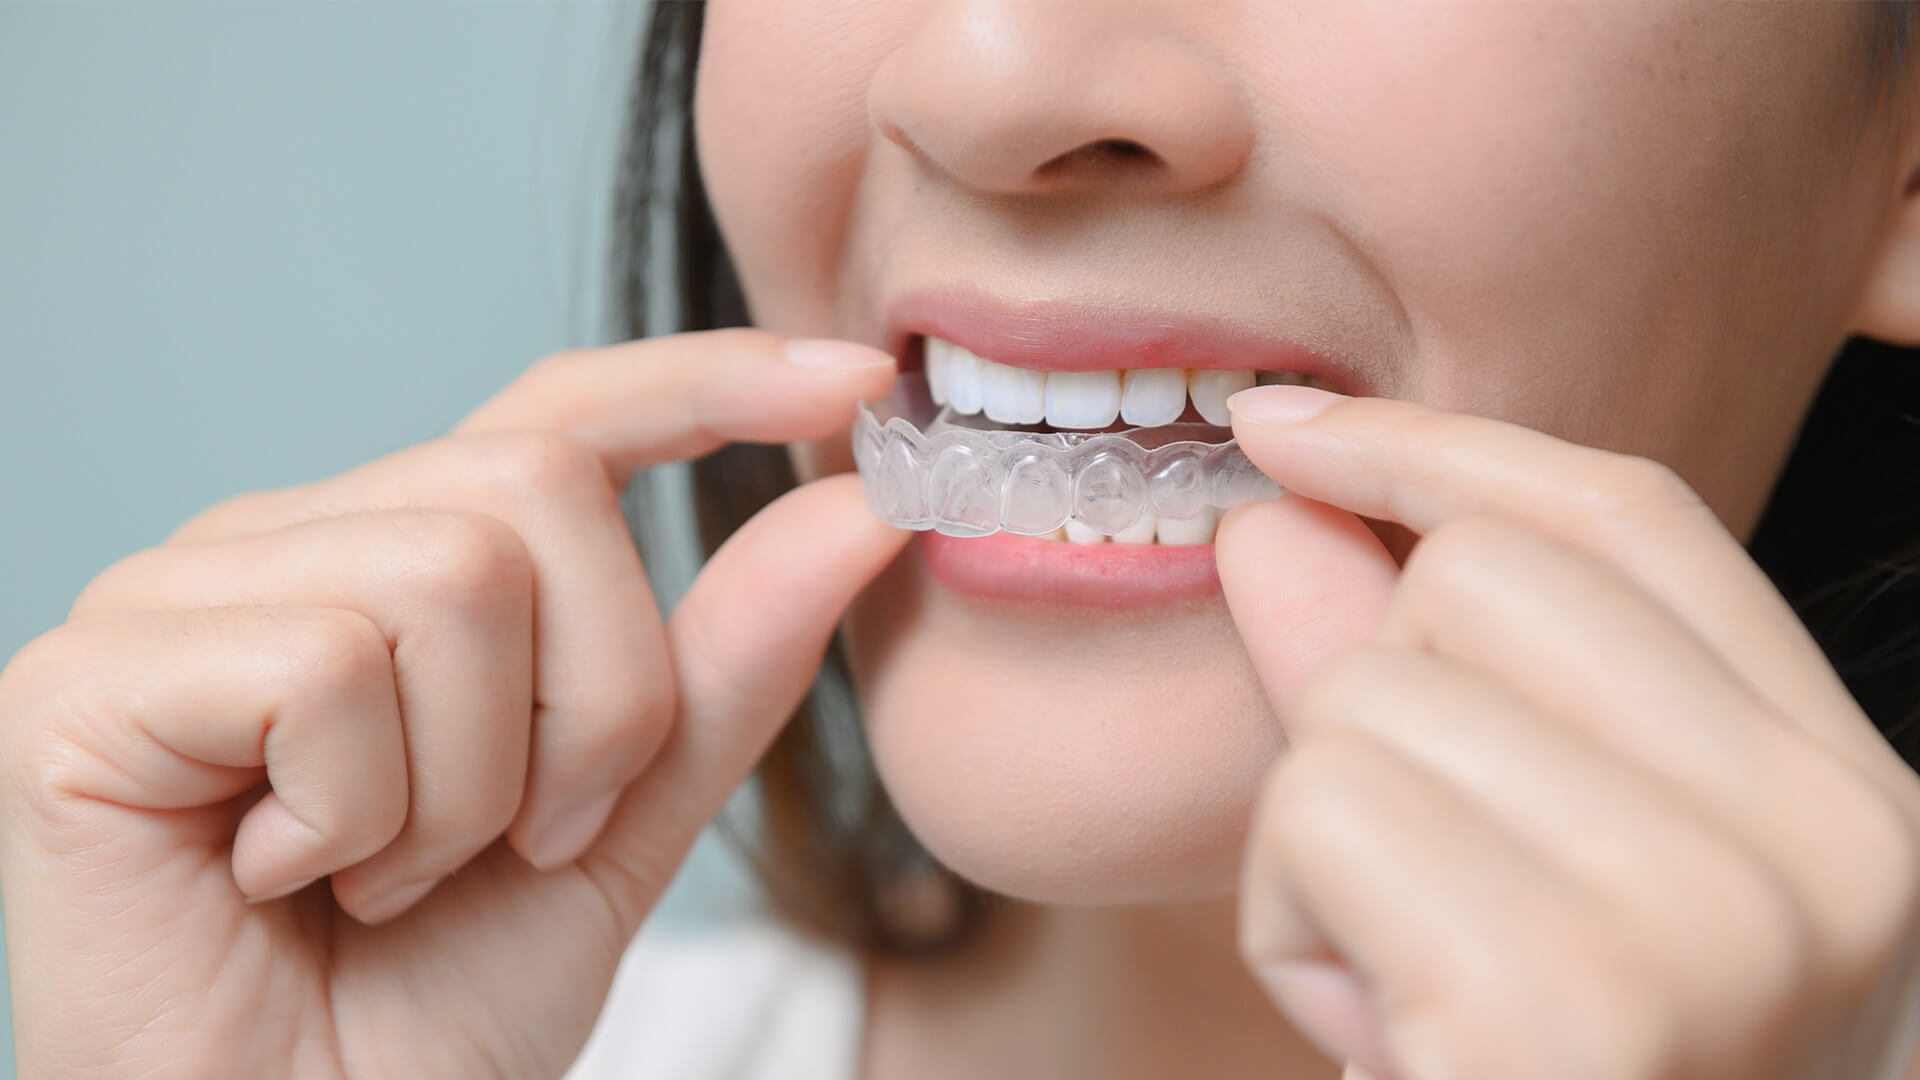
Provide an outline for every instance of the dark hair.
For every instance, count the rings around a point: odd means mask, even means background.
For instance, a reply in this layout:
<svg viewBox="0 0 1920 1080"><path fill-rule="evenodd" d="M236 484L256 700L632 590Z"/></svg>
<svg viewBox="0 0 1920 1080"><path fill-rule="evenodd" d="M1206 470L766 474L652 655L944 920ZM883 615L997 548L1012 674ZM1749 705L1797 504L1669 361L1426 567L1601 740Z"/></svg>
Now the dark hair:
<svg viewBox="0 0 1920 1080"><path fill-rule="evenodd" d="M1804 621L1857 700L1909 765L1920 765L1920 352L1854 338L1835 357L1749 544L1749 551ZM867 757L843 653L837 639L807 700L758 767L761 813L753 841L734 836L760 876L774 910L797 926L871 950L925 952L959 941L991 907L989 894L947 872L926 854L895 812ZM746 305L712 213L693 148L690 102L704 19L704 3L665 1L654 6L628 104L629 122L616 190L612 259L616 301L628 337L747 324ZM707 552L796 481L784 448L735 444L693 463L698 526ZM1918 0L1879 0L1868 19L1870 84L1883 89L1896 83L1920 23ZM662 301L673 301L672 311L650 318Z"/></svg>

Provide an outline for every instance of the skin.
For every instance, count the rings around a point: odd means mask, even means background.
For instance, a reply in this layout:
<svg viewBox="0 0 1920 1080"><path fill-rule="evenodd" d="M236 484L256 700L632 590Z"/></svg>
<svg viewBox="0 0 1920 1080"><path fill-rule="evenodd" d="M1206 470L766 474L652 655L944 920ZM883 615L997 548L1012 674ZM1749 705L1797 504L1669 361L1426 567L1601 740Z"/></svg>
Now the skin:
<svg viewBox="0 0 1920 1080"><path fill-rule="evenodd" d="M619 953L691 842L792 710L839 616L872 581L849 626L876 757L891 793L935 854L1021 903L971 950L933 966L873 965L867 1075L1336 1076L1347 1061L1377 1077L1857 1078L1903 1062L1920 901L1920 792L1741 549L1824 366L1848 332L1920 345L1920 150L1908 121L1853 100L1859 11L1847 5L1391 5L721 0L712 6L696 120L715 205L761 330L688 335L546 358L446 436L317 484L230 499L91 583L69 616L0 671L0 860L23 1075L554 1076L573 1058L597 1014ZM930 586L899 535L864 515L841 449L855 401L886 392L892 361L854 343L788 346L788 334L872 341L876 304L896 290L944 280L990 282L1013 298L1072 295L1217 312L1354 357L1393 400L1344 400L1279 386L1235 399L1236 436L1291 494L1222 523L1219 602L1112 620L965 605ZM670 620L658 618L612 497L632 471L737 439L790 444L815 480L763 512L713 559ZM1161 154L1162 166L1088 159L1038 171L1091 140L1119 135Z"/></svg>
<svg viewBox="0 0 1920 1080"><path fill-rule="evenodd" d="M996 1066L1046 1059L1091 1075L1153 1075L1223 1037L1163 1013L1173 995L1116 991L1064 1006L1062 988L1150 982L1142 943L1220 920L1238 885L1243 941L1287 1015L1329 1056L1411 1076L1563 1075L1585 1039L1618 1035L1620 1075L1757 1074L1767 1007L1812 1001L1828 977L1856 987L1862 972L1796 938L1795 917L1870 941L1887 963L1911 907L1913 786L1734 538L1750 533L1827 363L1850 332L1913 339L1913 147L1900 116L1869 109L1859 75L1865 8L1829 5L813 3L725 0L711 6L695 120L714 205L758 324L875 341L885 301L912 288L979 281L1010 303L1060 297L1227 317L1346 356L1399 404L1349 402L1305 434L1235 424L1256 460L1294 494L1222 526L1220 602L1133 618L990 605L944 592L909 555L856 608L849 632L875 759L895 804L936 856L992 890L1056 909L1026 916L1030 944L981 967L974 1010L949 974L882 968L870 1069L879 1076L946 1059L976 1071L988 1033L1042 1029ZM1710 936L1716 909L1623 913L1590 896L1604 883L1646 896L1704 848L1706 893L1754 908L1751 925ZM1622 718L1635 710L1687 724L1678 701L1710 701L1743 718L1700 748ZM1631 860L1579 878L1566 839L1590 820L1614 821ZM1564 985L1603 1018L1515 1036L1503 1017L1539 1014L1538 987ZM1791 823L1782 788L1853 791L1848 812ZM1498 881L1524 882L1540 913L1523 927L1488 923ZM1394 929L1437 922L1462 949L1500 957L1494 974ZM1692 1016L1735 1047L1719 1059L1649 1018ZM1611 607L1649 642L1670 640L1684 664L1607 638ZM1217 940L1184 961L1232 987L1234 953ZM1245 1024L1240 1062L1305 1061ZM1807 855L1857 836L1875 861L1836 866ZM1110 137L1140 143L1154 159L1073 155ZM1280 959L1326 960L1330 978L1273 976ZM1464 608L1514 619L1463 643ZM1575 675L1637 691L1568 701ZM799 451L811 473L846 467L838 446ZM1756 762L1781 725L1818 735ZM1511 796L1481 790L1509 774L1535 778ZM1864 888L1880 907L1847 910L1847 890ZM1746 689L1730 673L1780 672Z"/></svg>

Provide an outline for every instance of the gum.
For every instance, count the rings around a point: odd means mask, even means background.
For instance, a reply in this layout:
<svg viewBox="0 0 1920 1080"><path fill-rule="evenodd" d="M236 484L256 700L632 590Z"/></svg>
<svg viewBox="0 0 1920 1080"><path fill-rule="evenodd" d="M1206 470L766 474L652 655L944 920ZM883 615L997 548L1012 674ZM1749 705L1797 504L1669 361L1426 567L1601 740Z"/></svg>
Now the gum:
<svg viewBox="0 0 1920 1080"><path fill-rule="evenodd" d="M1105 433L1033 432L966 427L947 408L916 425L906 414L881 417L862 403L853 428L854 456L872 512L896 527L972 538L1002 530L1025 535L1045 535L1074 519L1104 535L1120 533L1149 511L1162 518L1188 519L1208 508L1220 510L1276 497L1282 490L1246 458L1233 441L1207 442L1194 436L1220 431L1208 425L1182 424Z"/></svg>

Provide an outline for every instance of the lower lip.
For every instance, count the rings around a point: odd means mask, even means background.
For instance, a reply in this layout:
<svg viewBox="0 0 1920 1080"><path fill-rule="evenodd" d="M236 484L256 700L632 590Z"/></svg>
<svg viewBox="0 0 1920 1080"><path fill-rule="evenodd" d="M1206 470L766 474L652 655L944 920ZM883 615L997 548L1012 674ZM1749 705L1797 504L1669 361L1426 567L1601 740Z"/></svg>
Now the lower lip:
<svg viewBox="0 0 1920 1080"><path fill-rule="evenodd" d="M934 578L947 588L965 596L996 601L1115 610L1203 598L1221 592L1212 545L1079 544L1001 532L978 538L953 538L932 531L919 534L920 550Z"/></svg>

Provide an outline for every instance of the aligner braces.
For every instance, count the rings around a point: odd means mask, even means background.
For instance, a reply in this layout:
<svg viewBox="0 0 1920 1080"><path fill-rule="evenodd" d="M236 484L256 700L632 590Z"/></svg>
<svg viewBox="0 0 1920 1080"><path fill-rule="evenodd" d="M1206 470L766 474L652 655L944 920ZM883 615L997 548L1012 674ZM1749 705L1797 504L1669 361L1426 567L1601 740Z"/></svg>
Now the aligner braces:
<svg viewBox="0 0 1920 1080"><path fill-rule="evenodd" d="M884 420L863 402L853 426L853 451L870 509L892 526L959 537L978 537L1002 530L1024 535L1048 535L1072 519L1108 537L1130 528L1146 513L1176 520L1276 497L1282 490L1240 451L1235 441L1207 442L1194 437L1221 430L1206 424L1181 423L1111 432L1030 431L975 428L958 424L948 406L916 426L909 414L930 412L932 405L919 376L901 376L902 386L882 409L891 414Z"/></svg>

